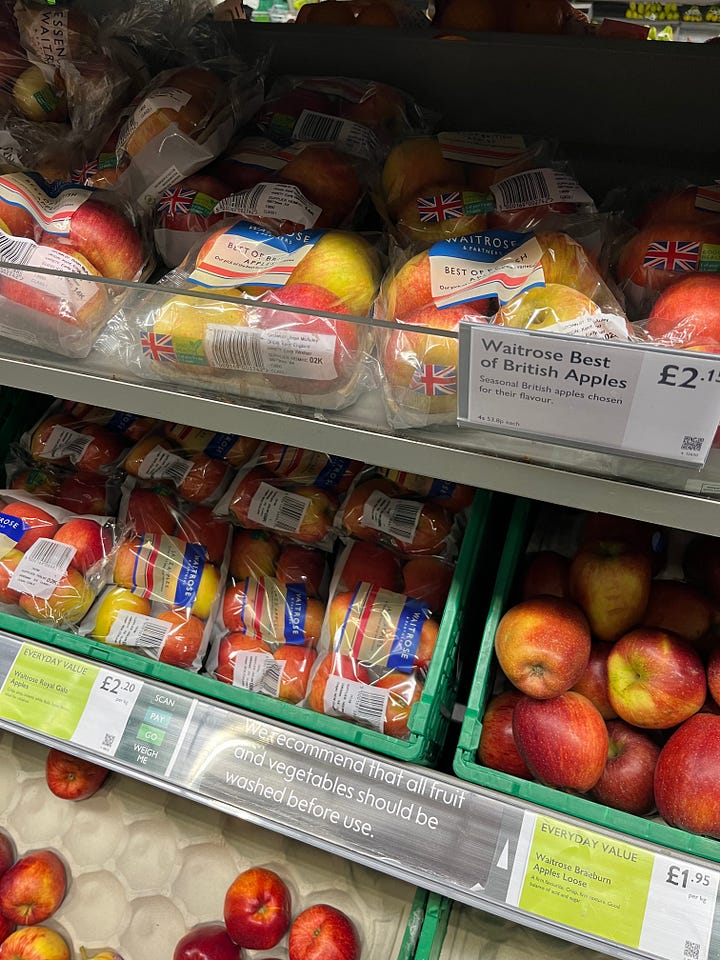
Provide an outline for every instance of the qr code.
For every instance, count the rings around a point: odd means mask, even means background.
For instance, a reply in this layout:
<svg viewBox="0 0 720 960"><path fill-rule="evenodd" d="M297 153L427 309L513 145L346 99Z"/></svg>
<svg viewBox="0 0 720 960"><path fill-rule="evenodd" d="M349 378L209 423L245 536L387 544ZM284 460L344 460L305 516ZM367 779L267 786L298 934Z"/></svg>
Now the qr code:
<svg viewBox="0 0 720 960"><path fill-rule="evenodd" d="M113 734L106 733L103 739L102 746L105 748L109 748L113 745L115 738Z"/></svg>
<svg viewBox="0 0 720 960"><path fill-rule="evenodd" d="M694 941L686 940L685 942L683 954L684 960L699 960L700 956L700 944Z"/></svg>
<svg viewBox="0 0 720 960"><path fill-rule="evenodd" d="M700 452L705 439L704 437L698 437L689 435L685 435L683 439L681 447L681 451L696 452Z"/></svg>

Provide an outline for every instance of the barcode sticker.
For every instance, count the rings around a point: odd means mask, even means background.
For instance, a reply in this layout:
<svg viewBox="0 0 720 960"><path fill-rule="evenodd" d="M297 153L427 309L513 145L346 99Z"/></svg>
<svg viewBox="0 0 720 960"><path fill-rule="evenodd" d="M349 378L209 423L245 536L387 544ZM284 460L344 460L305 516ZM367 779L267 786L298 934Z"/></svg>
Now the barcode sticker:
<svg viewBox="0 0 720 960"><path fill-rule="evenodd" d="M10 589L46 600L51 596L64 576L76 552L76 547L45 538L39 538L26 552L11 575L9 582Z"/></svg>
<svg viewBox="0 0 720 960"><path fill-rule="evenodd" d="M290 184L263 182L250 189L232 195L215 206L214 213L231 213L246 217L267 217L282 221L288 221L306 228L314 226L322 212L322 208L310 202L297 186Z"/></svg>
<svg viewBox="0 0 720 960"><path fill-rule="evenodd" d="M540 168L515 175L490 186L490 190L495 200L497 211L506 211L558 202L567 203L592 204L592 199L570 175L556 172L548 168Z"/></svg>
<svg viewBox="0 0 720 960"><path fill-rule="evenodd" d="M353 155L365 158L371 157L377 152L378 146L377 138L369 127L351 121L343 120L328 114L307 110L303 110L295 125L292 134L292 140L337 142Z"/></svg>
<svg viewBox="0 0 720 960"><path fill-rule="evenodd" d="M205 353L210 366L221 368L318 381L335 380L337 373L334 360L337 341L335 334L321 334L310 331L279 329L272 330L211 324L206 328Z"/></svg>
<svg viewBox="0 0 720 960"><path fill-rule="evenodd" d="M0 260L13 263L25 265L30 263L33 253L37 246L33 240L25 238L14 238L0 231ZM13 273L21 274L20 270Z"/></svg>
<svg viewBox="0 0 720 960"><path fill-rule="evenodd" d="M39 454L40 459L57 460L69 459L73 464L78 464L93 440L92 436L82 434L67 427L56 424L52 429L44 446Z"/></svg>
<svg viewBox="0 0 720 960"><path fill-rule="evenodd" d="M117 142L117 152L119 153L125 150L132 136L138 128L154 114L162 110L178 111L190 101L191 97L190 93L181 89L169 86L163 87L147 96L137 107L121 129Z"/></svg>
<svg viewBox="0 0 720 960"><path fill-rule="evenodd" d="M367 684L333 675L328 677L324 695L324 713L333 716L348 717L363 725L382 732L383 728L389 693L388 689L379 689Z"/></svg>
<svg viewBox="0 0 720 960"><path fill-rule="evenodd" d="M411 543L415 535L423 507L422 503L410 500L397 499L389 497L378 490L370 494L365 503L362 516L362 523L369 528L382 532L404 543Z"/></svg>
<svg viewBox="0 0 720 960"><path fill-rule="evenodd" d="M33 240L22 238L12 238L0 231L0 260L21 265L31 266L63 273L73 273L93 277L90 271L83 263L67 253L49 246L36 244ZM69 277L55 276L4 267L0 269L1 275L48 293L73 309L77 309L94 298L99 291L97 284Z"/></svg>
<svg viewBox="0 0 720 960"><path fill-rule="evenodd" d="M192 468L193 464L187 460L172 453L163 447L156 445L143 459L137 474L143 479L167 479L179 487L184 482Z"/></svg>
<svg viewBox="0 0 720 960"><path fill-rule="evenodd" d="M265 673L270 663L274 662L272 655L268 652L258 651L247 651L243 650L237 652L233 659L233 685L247 690L256 691L261 690Z"/></svg>
<svg viewBox="0 0 720 960"><path fill-rule="evenodd" d="M309 499L291 492L278 489L263 481L259 486L248 508L248 518L253 522L269 528L288 533L297 533L302 525L307 510L310 504Z"/></svg>
<svg viewBox="0 0 720 960"><path fill-rule="evenodd" d="M262 679L259 692L277 699L279 695L281 682L286 662L272 658L267 664Z"/></svg>
<svg viewBox="0 0 720 960"><path fill-rule="evenodd" d="M107 635L107 642L118 646L139 647L147 650L159 656L168 633L171 628L171 624L153 617L128 610L120 610L117 615Z"/></svg>
<svg viewBox="0 0 720 960"><path fill-rule="evenodd" d="M521 135L475 132L442 132L437 135L443 158L493 167L505 166L525 153L527 148L524 139Z"/></svg>

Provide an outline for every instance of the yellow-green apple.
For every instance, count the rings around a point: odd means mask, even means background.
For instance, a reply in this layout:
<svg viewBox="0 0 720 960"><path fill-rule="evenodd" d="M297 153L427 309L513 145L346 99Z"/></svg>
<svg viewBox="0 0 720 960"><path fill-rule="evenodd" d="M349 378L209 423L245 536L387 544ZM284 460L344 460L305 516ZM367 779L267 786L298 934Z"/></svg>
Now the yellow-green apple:
<svg viewBox="0 0 720 960"><path fill-rule="evenodd" d="M272 657L282 665L278 693L278 698L283 701L294 703L300 702L305 696L311 670L318 654L311 646L292 644L282 644L273 651Z"/></svg>
<svg viewBox="0 0 720 960"><path fill-rule="evenodd" d="M66 870L62 861L53 851L44 849L27 854L16 861L0 878L0 911L7 918L19 925L31 925L43 922L53 915L61 903L65 895L67 883Z"/></svg>
<svg viewBox="0 0 720 960"><path fill-rule="evenodd" d="M532 775L518 751L513 734L512 723L514 708L524 695L516 690L509 690L494 696L487 705L482 720L482 726L477 751L478 762L489 768L514 776L526 779L532 779Z"/></svg>
<svg viewBox="0 0 720 960"><path fill-rule="evenodd" d="M272 651L268 643L258 637L236 632L230 633L223 638L218 648L217 663L214 675L217 679L229 684L234 683L236 661L245 653L267 655L268 659L272 656Z"/></svg>
<svg viewBox="0 0 720 960"><path fill-rule="evenodd" d="M33 619L46 623L58 625L67 624L73 625L79 622L89 609L94 599L94 592L81 573L70 566L48 599L42 599L23 592L19 598L19 607Z"/></svg>
<svg viewBox="0 0 720 960"><path fill-rule="evenodd" d="M0 831L0 877L6 872L15 861L15 854L13 844L8 835Z"/></svg>
<svg viewBox="0 0 720 960"><path fill-rule="evenodd" d="M174 513L175 501L170 495L138 487L131 491L127 502L126 519L126 524L128 528L137 533L146 533L154 535L172 535L176 527L176 518Z"/></svg>
<svg viewBox="0 0 720 960"><path fill-rule="evenodd" d="M183 515L178 525L176 533L177 537L190 543L196 543L204 546L208 560L212 563L219 566L222 562L231 528L227 520L213 516L212 507L199 505L193 507Z"/></svg>
<svg viewBox="0 0 720 960"><path fill-rule="evenodd" d="M417 195L409 195L398 208L396 216L396 223L399 233L406 239L431 243L482 232L487 226L487 213L461 213L461 215L429 222L423 219L424 212L420 208L420 200L433 200L438 206L439 210L442 206L441 199L443 195L457 193L462 198L463 183L439 183L429 182L420 189Z"/></svg>
<svg viewBox="0 0 720 960"><path fill-rule="evenodd" d="M663 291L651 311L644 331L654 340L662 340L678 346L720 345L720 275L709 273L697 273L677 281Z"/></svg>
<svg viewBox="0 0 720 960"><path fill-rule="evenodd" d="M581 547L571 561L570 572L570 596L583 610L588 619L593 636L607 642L613 642L633 627L641 623L648 603L652 575L651 560L649 553L635 551L618 542L601 540Z"/></svg>
<svg viewBox="0 0 720 960"><path fill-rule="evenodd" d="M401 593L403 585L400 559L393 553L380 545L361 541L353 541L350 546L337 584L337 591L343 593L354 590L362 582L371 583L379 588Z"/></svg>
<svg viewBox="0 0 720 960"><path fill-rule="evenodd" d="M189 614L185 609L173 609L159 614L156 619L163 623L169 623L170 627L159 654L160 662L184 668L191 668L199 655L201 650L205 626L199 616Z"/></svg>
<svg viewBox="0 0 720 960"><path fill-rule="evenodd" d="M716 211L707 210L696 206L698 187L692 186L679 191L663 192L651 199L642 211L637 222L639 227L643 227L652 222L681 221L708 222L717 221L718 215Z"/></svg>
<svg viewBox="0 0 720 960"><path fill-rule="evenodd" d="M114 586L107 589L100 598L95 613L95 625L90 635L92 639L105 642L118 615L122 611L128 611L145 616L149 616L151 612L151 604L149 600L124 587Z"/></svg>
<svg viewBox="0 0 720 960"><path fill-rule="evenodd" d="M325 557L321 551L311 548L291 544L283 548L277 559L275 577L281 584L303 584L306 589L308 596L319 596L326 573L326 562Z"/></svg>
<svg viewBox="0 0 720 960"><path fill-rule="evenodd" d="M717 607L699 590L693 586L679 581L665 580L656 580L652 582L648 605L642 621L643 626L659 628L676 634L695 646L708 631L717 616Z"/></svg>
<svg viewBox="0 0 720 960"><path fill-rule="evenodd" d="M0 603L11 605L15 605L19 603L20 593L10 588L9 582L17 567L24 555L21 551L15 549L9 551L5 556L0 559Z"/></svg>
<svg viewBox="0 0 720 960"><path fill-rule="evenodd" d="M671 825L687 831L720 839L720 803L718 799L718 785L720 781L720 716L702 713L688 719L675 731L661 750L655 771L654 792L658 813Z"/></svg>
<svg viewBox="0 0 720 960"><path fill-rule="evenodd" d="M419 137L402 141L392 149L385 162L382 174L382 191L390 214L394 216L408 197L421 195L422 188L429 183L464 183L465 178L463 163L444 158L440 142L434 137Z"/></svg>
<svg viewBox="0 0 720 960"><path fill-rule="evenodd" d="M0 945L0 960L71 960L71 954L67 943L59 933L47 927L40 925L34 925L21 928L8 936Z"/></svg>
<svg viewBox="0 0 720 960"><path fill-rule="evenodd" d="M362 186L352 159L332 144L318 143L307 143L282 169L277 176L279 182L296 185L309 201L322 208L322 212L313 226L317 228L338 227L345 225L352 215L362 195Z"/></svg>
<svg viewBox="0 0 720 960"><path fill-rule="evenodd" d="M614 719L617 715L609 699L607 660L613 645L602 641L593 641L587 666L572 689L587 697L595 706L605 720Z"/></svg>
<svg viewBox="0 0 720 960"><path fill-rule="evenodd" d="M38 66L33 65L24 70L15 80L12 91L14 104L24 117L35 122L45 122L62 123L67 117L67 102L58 73L54 77L52 82L48 81Z"/></svg>
<svg viewBox="0 0 720 960"><path fill-rule="evenodd" d="M430 261L428 251L422 251L407 261L383 283L386 319L393 320L403 320L414 311L433 303L433 298L431 282Z"/></svg>
<svg viewBox="0 0 720 960"><path fill-rule="evenodd" d="M224 920L229 935L233 942L247 949L268 949L278 944L289 928L291 917L291 900L290 891L280 876L273 871L259 867L248 869L237 876L226 892L224 903Z"/></svg>
<svg viewBox="0 0 720 960"><path fill-rule="evenodd" d="M330 705L325 702L328 680L332 677L338 677L351 682L366 685L370 683L370 675L366 667L356 659L348 655L331 653L326 655L319 664L312 678L307 697L307 705L318 713L332 713Z"/></svg>
<svg viewBox="0 0 720 960"><path fill-rule="evenodd" d="M280 544L270 533L260 530L245 530L237 529L234 534L228 573L237 580L243 580L249 577L259 578L265 576L275 576L276 566L280 553Z"/></svg>
<svg viewBox="0 0 720 960"><path fill-rule="evenodd" d="M381 275L379 254L364 237L346 231L328 230L319 239L293 272L286 285L307 284L324 288L345 305L345 312L355 316L366 316L374 300Z"/></svg>
<svg viewBox="0 0 720 960"><path fill-rule="evenodd" d="M543 699L554 698L568 690L577 682L587 665L591 649L591 638L588 623L582 611L570 601L561 598L539 597L520 602L505 613L498 625L495 637L495 651L502 670L514 686L529 696Z"/></svg>
<svg viewBox="0 0 720 960"><path fill-rule="evenodd" d="M565 232L542 232L537 234L536 238L543 252L541 262L546 283L555 283L572 287L593 300L601 288L602 280L583 247Z"/></svg>
<svg viewBox="0 0 720 960"><path fill-rule="evenodd" d="M175 947L172 960L242 960L243 955L241 949L230 938L223 923L207 923L194 926L179 940Z"/></svg>
<svg viewBox="0 0 720 960"><path fill-rule="evenodd" d="M637 726L649 729L666 729L677 725L699 711L705 702L707 690L705 669L699 655L692 646L673 634L653 628L638 628L622 636L614 645L607 662L609 696L611 704L620 718Z"/></svg>
<svg viewBox="0 0 720 960"><path fill-rule="evenodd" d="M300 913L293 921L289 931L288 952L289 960L359 960L361 948L359 939L352 921L341 910L326 904L315 904Z"/></svg>
<svg viewBox="0 0 720 960"><path fill-rule="evenodd" d="M647 816L655 809L654 788L654 776L660 748L646 733L633 727L620 719L607 721L609 739L607 760L604 771L590 793L592 799L607 806L640 816Z"/></svg>
<svg viewBox="0 0 720 960"><path fill-rule="evenodd" d="M551 329L557 325L575 322L582 325L587 319L600 321L602 314L600 307L584 294L564 284L549 283L542 287L533 287L520 294L501 307L494 319L495 324L524 329Z"/></svg>
<svg viewBox="0 0 720 960"><path fill-rule="evenodd" d="M598 781L605 767L609 740L605 721L591 702L580 694L570 691L553 698L540 700L526 696L516 704L513 714L513 733L520 755L535 778L548 786L580 793L588 792Z"/></svg>
<svg viewBox="0 0 720 960"><path fill-rule="evenodd" d="M45 774L48 787L53 794L62 799L77 801L87 799L96 793L108 777L110 770L98 764L53 748L49 751L46 759Z"/></svg>
<svg viewBox="0 0 720 960"><path fill-rule="evenodd" d="M667 268L656 268L646 263L647 258L651 260L663 259L654 257L650 248L652 244L672 244L693 242L699 244L707 243L712 245L720 243L720 225L716 223L703 224L680 220L660 220L649 223L627 242L621 251L616 268L617 279L622 283L630 281L639 286L657 292L664 290L682 277L686 276L685 270ZM668 258L668 267L672 267L672 261Z"/></svg>
<svg viewBox="0 0 720 960"><path fill-rule="evenodd" d="M111 510L108 500L108 492L105 481L91 474L79 474L73 473L61 478L53 502L58 506L75 514L107 515Z"/></svg>
<svg viewBox="0 0 720 960"><path fill-rule="evenodd" d="M18 501L2 506L2 514L21 520L25 530L16 547L18 551L25 552L40 538L52 538L57 530L59 525L57 520L43 509L33 504Z"/></svg>
<svg viewBox="0 0 720 960"><path fill-rule="evenodd" d="M437 557L423 557L411 558L403 567L402 574L403 580L402 593L425 604L437 619L441 617L451 585L454 573L453 565Z"/></svg>
<svg viewBox="0 0 720 960"><path fill-rule="evenodd" d="M569 573L570 563L569 559L554 551L540 551L531 555L527 559L525 571L522 578L521 593L522 599L528 599L539 596L553 596L563 598L567 598L569 594Z"/></svg>
<svg viewBox="0 0 720 960"><path fill-rule="evenodd" d="M75 547L75 553L70 561L70 565L85 575L91 568L110 555L113 545L113 538L109 529L90 519L79 517L72 519L61 525L54 535L52 540Z"/></svg>
<svg viewBox="0 0 720 960"><path fill-rule="evenodd" d="M176 127L181 133L195 139L206 126L215 104L219 98L228 97L225 81L211 70L199 67L180 68L154 84L139 101L127 124L128 135L125 139L124 150L132 159L152 140L172 127ZM177 107L170 104L157 106L158 100L161 104L171 90L174 95L177 90L188 97L183 104L176 96Z"/></svg>

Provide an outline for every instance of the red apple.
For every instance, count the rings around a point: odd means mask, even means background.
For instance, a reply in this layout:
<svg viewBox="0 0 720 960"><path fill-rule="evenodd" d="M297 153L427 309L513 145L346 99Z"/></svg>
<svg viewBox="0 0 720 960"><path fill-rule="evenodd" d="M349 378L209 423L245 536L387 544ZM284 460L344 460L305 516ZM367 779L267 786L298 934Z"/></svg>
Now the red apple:
<svg viewBox="0 0 720 960"><path fill-rule="evenodd" d="M189 510L182 518L174 535L190 543L202 544L206 548L207 557L210 562L219 566L222 562L231 529L227 520L214 516L211 507L199 505Z"/></svg>
<svg viewBox="0 0 720 960"><path fill-rule="evenodd" d="M482 719L482 727L477 752L478 761L485 766L508 774L526 779L532 779L532 775L518 752L512 729L512 720L515 706L525 696L518 691L506 691L492 698L488 704Z"/></svg>
<svg viewBox="0 0 720 960"><path fill-rule="evenodd" d="M700 657L691 645L672 634L653 628L637 628L618 640L609 655L607 665L610 702L620 718L637 726L650 729L666 729L681 723L700 710L706 698L707 687L705 671Z"/></svg>
<svg viewBox="0 0 720 960"><path fill-rule="evenodd" d="M432 612L435 619L440 619L450 590L454 573L454 565L436 557L417 557L408 561L404 566L402 571L403 581L402 593L425 604Z"/></svg>
<svg viewBox="0 0 720 960"><path fill-rule="evenodd" d="M529 556L523 578L521 590L522 600L540 596L553 596L563 598L567 598L569 594L569 573L570 561L565 557L553 551L541 551Z"/></svg>
<svg viewBox="0 0 720 960"><path fill-rule="evenodd" d="M718 216L717 212L706 210L696 206L698 187L692 186L679 191L661 193L648 202L637 221L639 227L643 227L652 222L659 221L686 221L705 222L717 220Z"/></svg>
<svg viewBox="0 0 720 960"><path fill-rule="evenodd" d="M109 530L91 519L79 518L74 518L61 525L53 537L54 541L76 547L76 551L69 564L85 575L93 566L109 556L113 546L113 539Z"/></svg>
<svg viewBox="0 0 720 960"><path fill-rule="evenodd" d="M286 585L303 583L309 596L319 597L325 575L326 569L326 563L325 556L321 551L297 545L290 545L284 547L277 561L275 576L278 581Z"/></svg>
<svg viewBox="0 0 720 960"><path fill-rule="evenodd" d="M246 653L259 653L266 654L268 658L272 655L271 647L263 640L243 633L230 633L223 638L218 648L216 669L214 674L217 679L229 684L235 684L235 665L239 655Z"/></svg>
<svg viewBox="0 0 720 960"><path fill-rule="evenodd" d="M495 650L500 666L510 681L524 693L537 698L553 698L570 689L577 682L586 666L590 655L591 639L587 621L581 610L569 601L560 598L540 597L521 602L506 612L498 625L495 638Z"/></svg>
<svg viewBox="0 0 720 960"><path fill-rule="evenodd" d="M696 273L678 280L663 292L653 307L645 327L646 333L653 339L684 346L720 343L720 275L711 273Z"/></svg>
<svg viewBox="0 0 720 960"><path fill-rule="evenodd" d="M701 245L705 243L714 245L720 243L720 227L719 223L701 224L680 220L652 221L630 239L622 249L616 268L617 279L622 283L629 281L647 290L659 292L664 290L679 279L687 276L686 272L676 269L655 268L646 264L646 258L652 255L651 245L657 243L675 243L694 242Z"/></svg>
<svg viewBox="0 0 720 960"><path fill-rule="evenodd" d="M720 706L720 645L716 645L712 650L709 657L707 665L707 681L710 694L714 702Z"/></svg>
<svg viewBox="0 0 720 960"><path fill-rule="evenodd" d="M14 605L19 603L20 593L10 588L9 582L18 565L25 554L15 549L8 552L0 561L0 603Z"/></svg>
<svg viewBox="0 0 720 960"><path fill-rule="evenodd" d="M95 794L109 775L109 770L96 763L65 753L57 749L51 749L47 755L45 772L47 785L52 793L57 797L68 800L84 800Z"/></svg>
<svg viewBox="0 0 720 960"><path fill-rule="evenodd" d="M57 932L42 925L25 926L10 934L0 945L0 960L71 960L70 948L64 938Z"/></svg>
<svg viewBox="0 0 720 960"><path fill-rule="evenodd" d="M11 867L15 860L14 848L11 839L4 833L0 832L0 877Z"/></svg>
<svg viewBox="0 0 720 960"><path fill-rule="evenodd" d="M127 504L126 519L127 526L135 532L156 535L172 535L176 527L176 520L174 511L175 503L174 498L165 494L141 488L136 488L131 491Z"/></svg>
<svg viewBox="0 0 720 960"><path fill-rule="evenodd" d="M226 892L224 904L224 919L229 936L237 945L251 949L267 949L277 945L290 927L291 911L291 900L290 893L285 883L275 872L262 868L251 868L238 875Z"/></svg>
<svg viewBox="0 0 720 960"><path fill-rule="evenodd" d="M621 720L610 720L607 724L609 738L608 755L604 772L589 794L593 799L610 807L640 816L646 816L655 809L654 788L654 775L660 748L648 735Z"/></svg>
<svg viewBox="0 0 720 960"><path fill-rule="evenodd" d="M111 506L108 502L108 493L105 481L91 474L70 474L61 480L53 502L58 506L73 513L86 515L87 514L100 516L109 514Z"/></svg>
<svg viewBox="0 0 720 960"><path fill-rule="evenodd" d="M369 582L380 588L400 593L402 589L401 561L394 553L378 545L360 541L349 544L337 588L338 592L353 591L360 582Z"/></svg>
<svg viewBox="0 0 720 960"><path fill-rule="evenodd" d="M268 532L260 530L250 530L236 529L234 534L229 565L229 575L238 580L243 580L249 577L260 578L264 576L275 576L277 563L281 550L279 542Z"/></svg>
<svg viewBox="0 0 720 960"><path fill-rule="evenodd" d="M580 694L568 691L552 699L538 700L526 697L516 704L513 716L513 733L520 755L535 778L549 786L581 793L587 792L598 782L606 764L609 738L605 722L591 702Z"/></svg>
<svg viewBox="0 0 720 960"><path fill-rule="evenodd" d="M609 699L607 664L607 660L612 648L611 644L600 641L593 641L587 666L572 689L585 696L591 701L606 720L614 719L617 715Z"/></svg>
<svg viewBox="0 0 720 960"><path fill-rule="evenodd" d="M655 772L654 789L658 812L671 826L720 839L720 801L718 797L718 785L720 781L720 716L702 712L685 721L671 736L660 752Z"/></svg>
<svg viewBox="0 0 720 960"><path fill-rule="evenodd" d="M23 856L0 877L0 911L6 918L19 925L27 925L41 923L47 919L57 910L65 895L67 881L64 865L56 854L48 850L42 850Z"/></svg>
<svg viewBox="0 0 720 960"><path fill-rule="evenodd" d="M650 553L629 550L622 542L601 540L581 547L571 562L570 571L570 596L583 610L588 619L593 636L597 639L612 642L641 622L648 603L652 573Z"/></svg>
<svg viewBox="0 0 720 960"><path fill-rule="evenodd" d="M296 644L281 644L272 654L273 658L282 664L282 668L278 693L278 699L292 703L298 703L305 697L310 673L317 656L316 651L309 646Z"/></svg>
<svg viewBox="0 0 720 960"><path fill-rule="evenodd" d="M642 621L643 626L655 627L676 634L696 647L701 639L708 631L716 616L716 607L707 597L696 588L688 584L670 580L658 580L652 582L648 606Z"/></svg>
<svg viewBox="0 0 720 960"><path fill-rule="evenodd" d="M202 173L196 173L186 178L168 189L160 196L156 209L156 226L166 229L191 233L202 233L229 216L227 213L213 214L212 210L219 201L226 198L231 192L230 188L218 178ZM182 197L177 197L179 190L183 193ZM172 202L177 198L180 202Z"/></svg>
<svg viewBox="0 0 720 960"><path fill-rule="evenodd" d="M332 906L325 904L316 904L303 911L295 918L290 929L288 951L289 960L360 960L360 942L354 926L350 920L343 912Z"/></svg>
<svg viewBox="0 0 720 960"><path fill-rule="evenodd" d="M32 504L19 501L2 506L2 515L19 518L25 526L25 532L17 544L16 549L24 553L40 538L52 538L59 527L57 520L44 510Z"/></svg>
<svg viewBox="0 0 720 960"><path fill-rule="evenodd" d="M224 925L220 923L199 924L190 930L177 942L173 955L173 960L243 960L243 951L230 938Z"/></svg>
<svg viewBox="0 0 720 960"><path fill-rule="evenodd" d="M120 462L127 445L122 437L97 424L88 424L80 427L78 432L85 436L93 437L76 464L78 470L91 474L100 474L112 472L114 467Z"/></svg>

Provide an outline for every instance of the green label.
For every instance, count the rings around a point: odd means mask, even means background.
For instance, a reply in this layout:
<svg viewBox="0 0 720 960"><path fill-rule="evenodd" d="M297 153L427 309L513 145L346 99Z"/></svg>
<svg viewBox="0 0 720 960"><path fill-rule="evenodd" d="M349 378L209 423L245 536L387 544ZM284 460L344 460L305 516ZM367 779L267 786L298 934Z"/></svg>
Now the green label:
<svg viewBox="0 0 720 960"><path fill-rule="evenodd" d="M116 153L100 153L98 160L98 170L113 169L117 169L118 165L118 159Z"/></svg>
<svg viewBox="0 0 720 960"><path fill-rule="evenodd" d="M639 946L655 855L629 844L539 814L536 822L519 904L522 909L600 937L611 935L613 940L634 948Z"/></svg>
<svg viewBox="0 0 720 960"><path fill-rule="evenodd" d="M203 216L209 216L213 211L218 201L214 198L200 191L195 194L189 212Z"/></svg>
<svg viewBox="0 0 720 960"><path fill-rule="evenodd" d="M45 87L34 93L33 96L41 107L44 112L51 113L58 105L58 99L52 90L48 87Z"/></svg>
<svg viewBox="0 0 720 960"><path fill-rule="evenodd" d="M73 659L58 652L38 648L28 644L23 644L0 692L0 714L3 718L65 740L71 739L87 703L95 679L99 671L97 667Z"/></svg>
<svg viewBox="0 0 720 960"><path fill-rule="evenodd" d="M462 192L463 208L463 213L467 215L476 215L491 212L495 209L494 197L489 193L481 193L469 191Z"/></svg>
<svg viewBox="0 0 720 960"><path fill-rule="evenodd" d="M136 736L137 740L153 744L156 746L161 746L165 738L165 731L164 731L143 723L140 727Z"/></svg>
<svg viewBox="0 0 720 960"><path fill-rule="evenodd" d="M204 350L204 341L201 339L195 339L184 337L173 336L172 343L178 363L207 366L208 362Z"/></svg>
<svg viewBox="0 0 720 960"><path fill-rule="evenodd" d="M703 243L701 246L699 264L697 269L701 272L720 272L720 244L715 244Z"/></svg>

